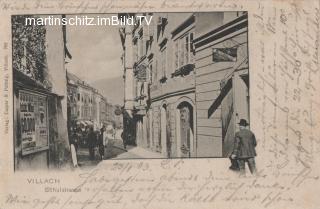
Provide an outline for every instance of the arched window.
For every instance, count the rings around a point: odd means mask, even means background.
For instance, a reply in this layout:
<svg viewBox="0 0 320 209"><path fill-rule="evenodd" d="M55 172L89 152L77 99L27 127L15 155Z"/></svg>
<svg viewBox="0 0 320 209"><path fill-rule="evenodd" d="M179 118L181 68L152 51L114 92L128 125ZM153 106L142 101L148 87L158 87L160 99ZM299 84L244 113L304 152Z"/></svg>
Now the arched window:
<svg viewBox="0 0 320 209"><path fill-rule="evenodd" d="M191 157L191 155L193 147L192 145L194 137L193 108L193 106L189 103L184 101L179 104L177 108L177 126L178 130L177 137L179 144L178 148L178 152L181 157Z"/></svg>

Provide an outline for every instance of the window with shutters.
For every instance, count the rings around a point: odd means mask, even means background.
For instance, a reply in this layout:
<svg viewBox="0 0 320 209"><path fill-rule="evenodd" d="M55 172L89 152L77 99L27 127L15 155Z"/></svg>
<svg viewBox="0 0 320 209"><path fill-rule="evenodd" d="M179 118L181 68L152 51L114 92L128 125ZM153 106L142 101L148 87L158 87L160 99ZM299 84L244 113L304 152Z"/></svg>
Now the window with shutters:
<svg viewBox="0 0 320 209"><path fill-rule="evenodd" d="M166 71L167 55L167 51L165 46L162 50L161 48L160 59L160 68L161 76L165 77L166 75Z"/></svg>
<svg viewBox="0 0 320 209"><path fill-rule="evenodd" d="M143 31L142 29L139 33L138 46L138 61L143 55L144 57L145 52L143 35Z"/></svg>
<svg viewBox="0 0 320 209"><path fill-rule="evenodd" d="M194 57L192 44L193 38L193 33L188 33L183 36L179 38L174 41L174 54L175 52L174 61L174 65L176 69L188 64L193 64L194 62Z"/></svg>
<svg viewBox="0 0 320 209"><path fill-rule="evenodd" d="M133 41L133 54L134 62L137 62L139 57L138 54L138 41L139 40L135 39Z"/></svg>
<svg viewBox="0 0 320 209"><path fill-rule="evenodd" d="M178 64L179 60L179 49L178 51L179 47L178 49L179 43L178 41L175 41L174 46L174 56L175 54L174 59L174 65L176 70L179 66L179 62Z"/></svg>
<svg viewBox="0 0 320 209"><path fill-rule="evenodd" d="M156 58L155 60L155 64L152 75L153 77L153 81L156 81L158 76L157 77L158 71L158 67L159 69L158 64L158 62Z"/></svg>

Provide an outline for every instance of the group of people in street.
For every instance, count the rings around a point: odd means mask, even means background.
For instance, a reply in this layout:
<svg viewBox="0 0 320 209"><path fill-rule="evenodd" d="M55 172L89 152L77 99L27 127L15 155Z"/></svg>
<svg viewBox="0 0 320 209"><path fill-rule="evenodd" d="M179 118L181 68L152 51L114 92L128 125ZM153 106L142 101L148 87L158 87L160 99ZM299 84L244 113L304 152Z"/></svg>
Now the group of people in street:
<svg viewBox="0 0 320 209"><path fill-rule="evenodd" d="M100 130L94 130L94 126L88 126L82 129L79 127L70 127L69 138L71 148L71 152L74 166L76 167L78 163L77 162L77 153L80 147L85 148L87 148L89 152L89 158L91 161L96 160L96 156L98 155L99 156L99 160L103 160L105 156L105 149L108 144L109 138L115 138L115 134L116 132L114 128L113 129L108 131L109 135L107 135L107 131L105 126L104 124Z"/></svg>
<svg viewBox="0 0 320 209"><path fill-rule="evenodd" d="M104 126L99 130L101 131L95 132L93 129L93 127L90 127L90 128L87 139L89 152L89 156L90 160L94 160L95 158L96 150L98 150L100 160L102 160L104 159L105 151L105 147L106 147L108 143L108 139L105 126Z"/></svg>

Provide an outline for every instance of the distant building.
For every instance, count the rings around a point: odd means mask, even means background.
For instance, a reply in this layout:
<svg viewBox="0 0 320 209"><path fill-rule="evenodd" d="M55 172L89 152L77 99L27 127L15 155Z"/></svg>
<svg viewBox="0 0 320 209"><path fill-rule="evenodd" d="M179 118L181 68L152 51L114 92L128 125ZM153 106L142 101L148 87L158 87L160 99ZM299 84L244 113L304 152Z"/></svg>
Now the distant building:
<svg viewBox="0 0 320 209"><path fill-rule="evenodd" d="M111 104L107 102L105 105L106 115L106 121L109 125L113 119L112 116L113 116L112 113L112 104Z"/></svg>
<svg viewBox="0 0 320 209"><path fill-rule="evenodd" d="M103 125L105 121L103 119L103 114L105 114L105 108L106 100L97 90L94 95L94 103L93 114L94 112L93 120L96 127L97 125L97 128L101 128Z"/></svg>
<svg viewBox="0 0 320 209"><path fill-rule="evenodd" d="M114 109L113 113L114 115L115 127L119 129L122 129L123 127L123 122L122 107L119 105L114 105Z"/></svg>
<svg viewBox="0 0 320 209"><path fill-rule="evenodd" d="M121 27L120 33L123 49L122 64L123 62L125 93L124 101L123 122L125 136L129 143L160 153L165 157L216 157L227 156L235 130L235 125L240 117L249 119L248 86L247 24L247 15L243 12L214 12L210 13L165 13L143 14L148 17L153 16L150 26L144 20L141 25L136 21L137 25ZM128 16L133 14L120 14L119 17ZM231 79L236 88L230 86ZM237 97L229 96L230 92Z"/></svg>
<svg viewBox="0 0 320 209"><path fill-rule="evenodd" d="M78 110L77 101L78 91L78 87L73 81L69 79L69 76L67 76L67 90L68 94L67 98L68 100L67 104L68 110L68 119L71 124L74 124L78 118Z"/></svg>
<svg viewBox="0 0 320 209"><path fill-rule="evenodd" d="M123 128L123 119L122 110L120 105L116 105L109 103L107 103L106 108L106 112L107 122L108 126L109 124L113 126L115 128Z"/></svg>
<svg viewBox="0 0 320 209"><path fill-rule="evenodd" d="M102 96L100 99L99 106L99 116L100 124L102 125L106 125L107 121L107 119L106 114L107 116L106 109L107 100L106 98Z"/></svg>
<svg viewBox="0 0 320 209"><path fill-rule="evenodd" d="M79 97L78 104L80 113L79 118L81 120L92 121L93 117L92 111L93 93L92 88L89 86L85 84L85 82L81 83L78 83L79 89Z"/></svg>
<svg viewBox="0 0 320 209"><path fill-rule="evenodd" d="M68 82L68 93L69 91L68 97L76 99L70 100L69 107L76 107L76 115L73 111L74 109L70 110L70 119L73 121L72 124L83 124L84 127L88 125L93 126L96 130L102 128L103 124L107 124L108 120L107 103L107 99L96 89L72 73L68 72L67 74Z"/></svg>

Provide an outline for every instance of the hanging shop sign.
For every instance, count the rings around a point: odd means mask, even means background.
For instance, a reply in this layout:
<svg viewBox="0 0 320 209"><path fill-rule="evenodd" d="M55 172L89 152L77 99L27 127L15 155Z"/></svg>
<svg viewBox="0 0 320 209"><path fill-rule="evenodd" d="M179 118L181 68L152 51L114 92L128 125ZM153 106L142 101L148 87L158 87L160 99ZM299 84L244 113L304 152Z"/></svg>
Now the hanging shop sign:
<svg viewBox="0 0 320 209"><path fill-rule="evenodd" d="M22 155L24 155L48 149L48 129L49 131L48 125L47 100L47 96L41 94L26 92L28 91L21 90L19 93L20 108L20 112L19 116L20 124L21 137L22 147Z"/></svg>
<svg viewBox="0 0 320 209"><path fill-rule="evenodd" d="M213 48L212 55L213 62L236 62L237 60L237 48Z"/></svg>
<svg viewBox="0 0 320 209"><path fill-rule="evenodd" d="M141 82L145 82L147 78L147 66L143 64L142 64L138 66L137 65L136 76L137 80Z"/></svg>

